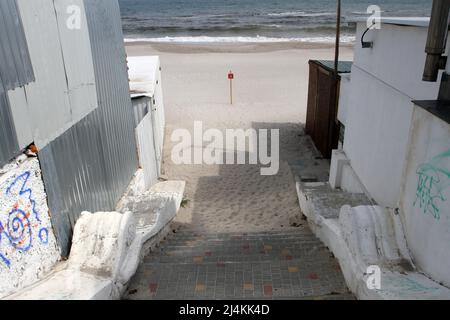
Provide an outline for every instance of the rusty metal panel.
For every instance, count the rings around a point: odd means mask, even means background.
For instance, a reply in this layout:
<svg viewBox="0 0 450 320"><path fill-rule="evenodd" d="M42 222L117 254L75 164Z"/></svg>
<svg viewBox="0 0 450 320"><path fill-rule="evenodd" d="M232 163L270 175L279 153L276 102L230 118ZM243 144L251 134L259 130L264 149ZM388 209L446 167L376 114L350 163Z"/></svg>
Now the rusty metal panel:
<svg viewBox="0 0 450 320"><path fill-rule="evenodd" d="M44 148L39 153L53 224L64 257L69 254L73 228L82 210L95 211L105 211L114 210L116 204L125 191L138 167L138 163L133 110L130 96L119 8L116 0L84 0L89 31L98 101L98 108L93 111Z"/></svg>

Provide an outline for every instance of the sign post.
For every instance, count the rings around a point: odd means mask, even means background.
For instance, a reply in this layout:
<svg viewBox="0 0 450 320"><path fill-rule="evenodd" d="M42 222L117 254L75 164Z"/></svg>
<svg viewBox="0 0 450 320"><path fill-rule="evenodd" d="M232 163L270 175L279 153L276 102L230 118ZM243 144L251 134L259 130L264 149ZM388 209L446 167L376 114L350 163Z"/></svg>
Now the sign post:
<svg viewBox="0 0 450 320"><path fill-rule="evenodd" d="M234 77L234 75L232 71L231 70L228 74L228 78L230 81L230 104L233 105L233 84L232 84Z"/></svg>

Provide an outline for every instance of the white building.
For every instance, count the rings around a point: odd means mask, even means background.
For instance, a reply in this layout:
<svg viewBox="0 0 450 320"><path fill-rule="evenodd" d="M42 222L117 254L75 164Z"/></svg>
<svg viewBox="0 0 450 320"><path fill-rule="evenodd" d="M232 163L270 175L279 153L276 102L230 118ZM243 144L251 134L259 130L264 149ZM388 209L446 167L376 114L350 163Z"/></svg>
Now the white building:
<svg viewBox="0 0 450 320"><path fill-rule="evenodd" d="M338 217L326 220L319 210L314 213L309 208L315 205L304 196L313 185L301 184L299 197L302 208L316 233L330 248L339 260L349 288L360 298L409 299L450 298L450 249L450 104L438 100L439 93L445 86L441 84L444 71L440 71L437 82L422 82L426 57L426 49L429 18L382 18L381 28L368 31L363 40L372 43L372 48L363 48L360 41L367 28L366 21L357 23L355 56L351 74L343 77L341 83L338 119L346 127L342 149L333 151L329 185L333 188L349 194L365 194L373 205L355 207L343 206ZM381 271L381 283L379 287L366 284L374 279L369 276L373 270Z"/></svg>

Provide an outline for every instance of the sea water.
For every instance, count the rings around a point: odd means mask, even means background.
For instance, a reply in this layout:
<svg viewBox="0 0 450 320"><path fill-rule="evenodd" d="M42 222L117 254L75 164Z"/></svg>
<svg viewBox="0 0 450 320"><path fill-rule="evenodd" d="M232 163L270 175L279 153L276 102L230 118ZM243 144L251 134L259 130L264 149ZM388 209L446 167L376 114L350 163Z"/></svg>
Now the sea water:
<svg viewBox="0 0 450 320"><path fill-rule="evenodd" d="M289 42L293 41L310 42L333 42L335 37L336 13L337 0L119 0L122 16L125 38L129 41L176 42L206 43L211 42ZM388 17L397 16L430 16L432 0L342 0L342 42L354 42L355 20L362 17L368 17L367 8L371 5L376 5L380 7L382 16Z"/></svg>

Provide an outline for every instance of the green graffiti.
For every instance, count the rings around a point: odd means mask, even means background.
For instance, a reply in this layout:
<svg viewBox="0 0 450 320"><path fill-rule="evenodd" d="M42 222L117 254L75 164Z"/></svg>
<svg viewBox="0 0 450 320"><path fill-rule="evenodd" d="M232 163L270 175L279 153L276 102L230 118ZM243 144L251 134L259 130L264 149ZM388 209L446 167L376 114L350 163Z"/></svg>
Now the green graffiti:
<svg viewBox="0 0 450 320"><path fill-rule="evenodd" d="M450 186L450 149L448 151L435 157L430 161L419 166L416 172L418 176L418 181L416 195L416 199L413 205L415 206L418 204L425 214L431 214L435 219L440 220L440 211L439 202L444 202L447 200L442 192Z"/></svg>
<svg viewBox="0 0 450 320"><path fill-rule="evenodd" d="M434 291L439 289L436 287L429 287L422 284L414 280L407 277L401 276L403 277L390 277L390 279L389 280L397 286L403 291L410 291L419 292Z"/></svg>

